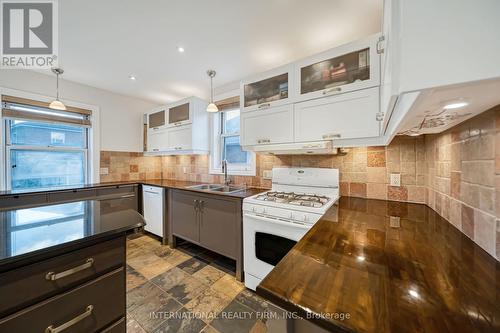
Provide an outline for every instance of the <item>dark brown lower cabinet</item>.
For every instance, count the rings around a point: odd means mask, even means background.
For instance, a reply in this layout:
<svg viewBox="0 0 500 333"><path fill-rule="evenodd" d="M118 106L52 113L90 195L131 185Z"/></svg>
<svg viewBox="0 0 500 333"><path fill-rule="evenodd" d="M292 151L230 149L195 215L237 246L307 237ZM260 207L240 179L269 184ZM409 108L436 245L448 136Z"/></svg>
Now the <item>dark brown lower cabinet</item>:
<svg viewBox="0 0 500 333"><path fill-rule="evenodd" d="M242 204L242 200L238 198L225 197L215 194L201 194L194 192L179 190L172 190L170 193L169 208L169 221L170 225L169 240L170 244L175 248L175 238L179 237L194 243L215 252L235 260L236 262L236 276L240 281L243 276L242 224L242 215L241 210Z"/></svg>
<svg viewBox="0 0 500 333"><path fill-rule="evenodd" d="M106 332L111 333L125 333L126 297L125 234L111 240L91 245L22 267L0 273L0 280L5 288L1 289L0 332L47 333L65 332L80 333Z"/></svg>

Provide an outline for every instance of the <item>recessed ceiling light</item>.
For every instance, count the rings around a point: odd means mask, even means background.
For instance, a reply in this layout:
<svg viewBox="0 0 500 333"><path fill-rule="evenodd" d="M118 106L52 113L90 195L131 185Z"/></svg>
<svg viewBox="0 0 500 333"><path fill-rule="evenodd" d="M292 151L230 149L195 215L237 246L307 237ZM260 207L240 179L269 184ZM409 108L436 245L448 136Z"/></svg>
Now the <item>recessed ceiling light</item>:
<svg viewBox="0 0 500 333"><path fill-rule="evenodd" d="M468 103L466 102L454 102L456 103L451 103L444 106L444 109L448 110L449 109L455 109L464 107L468 105Z"/></svg>
<svg viewBox="0 0 500 333"><path fill-rule="evenodd" d="M137 78L133 75L129 75L129 79L133 81L137 80L135 79Z"/></svg>
<svg viewBox="0 0 500 333"><path fill-rule="evenodd" d="M183 47L179 46L178 45L177 49L179 53L184 53L185 49Z"/></svg>
<svg viewBox="0 0 500 333"><path fill-rule="evenodd" d="M366 258L363 256L357 256L357 260L360 261L364 261Z"/></svg>

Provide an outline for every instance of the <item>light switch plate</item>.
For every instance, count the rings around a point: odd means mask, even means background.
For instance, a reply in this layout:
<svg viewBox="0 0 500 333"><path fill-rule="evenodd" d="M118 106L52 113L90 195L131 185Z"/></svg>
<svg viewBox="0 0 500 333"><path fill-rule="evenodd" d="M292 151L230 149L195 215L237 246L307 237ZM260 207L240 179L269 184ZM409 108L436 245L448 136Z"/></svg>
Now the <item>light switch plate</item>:
<svg viewBox="0 0 500 333"><path fill-rule="evenodd" d="M272 179L272 170L264 170L263 173L263 178L266 179Z"/></svg>
<svg viewBox="0 0 500 333"><path fill-rule="evenodd" d="M401 174L397 173L391 173L390 176L390 185L393 186L397 186L397 187L401 186Z"/></svg>
<svg viewBox="0 0 500 333"><path fill-rule="evenodd" d="M102 168L100 168L100 175L108 175L109 173L109 169L106 167Z"/></svg>

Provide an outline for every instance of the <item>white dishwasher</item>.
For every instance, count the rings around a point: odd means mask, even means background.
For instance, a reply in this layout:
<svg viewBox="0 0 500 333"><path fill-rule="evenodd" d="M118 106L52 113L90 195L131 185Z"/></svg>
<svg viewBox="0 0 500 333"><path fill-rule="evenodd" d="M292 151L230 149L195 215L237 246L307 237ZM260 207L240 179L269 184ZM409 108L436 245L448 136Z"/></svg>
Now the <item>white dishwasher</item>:
<svg viewBox="0 0 500 333"><path fill-rule="evenodd" d="M165 201L164 196L164 190L162 187L158 187L152 186L144 185L142 186L143 192L143 213L146 224L144 228L147 231L155 235L159 236L163 238L164 212Z"/></svg>

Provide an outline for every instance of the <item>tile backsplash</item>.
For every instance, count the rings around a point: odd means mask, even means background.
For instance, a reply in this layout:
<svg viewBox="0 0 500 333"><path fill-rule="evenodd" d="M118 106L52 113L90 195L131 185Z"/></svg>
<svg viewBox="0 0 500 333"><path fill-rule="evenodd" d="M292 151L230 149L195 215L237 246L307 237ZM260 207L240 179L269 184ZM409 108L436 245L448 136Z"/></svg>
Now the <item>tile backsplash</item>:
<svg viewBox="0 0 500 333"><path fill-rule="evenodd" d="M146 179L156 179L161 178L161 161L159 157L144 156L142 153L109 151L100 151L100 168L107 168L109 173L105 175L100 174L100 182L122 181Z"/></svg>
<svg viewBox="0 0 500 333"><path fill-rule="evenodd" d="M368 198L423 203L427 204L493 256L500 260L500 198L500 169L500 106L496 107L441 134L416 137L398 136L386 147L351 148L345 155L277 155L257 154L256 159L256 176L231 176L232 183L263 188L271 188L271 180L264 177L264 172L275 167L311 167L338 168L340 172L340 195ZM204 155L167 156L160 157L146 156L140 153L101 151L101 168L108 168L109 175L101 175L101 181L112 181L160 178L215 183L222 181L222 176L209 174L209 157ZM400 174L401 186L389 186L390 173Z"/></svg>

